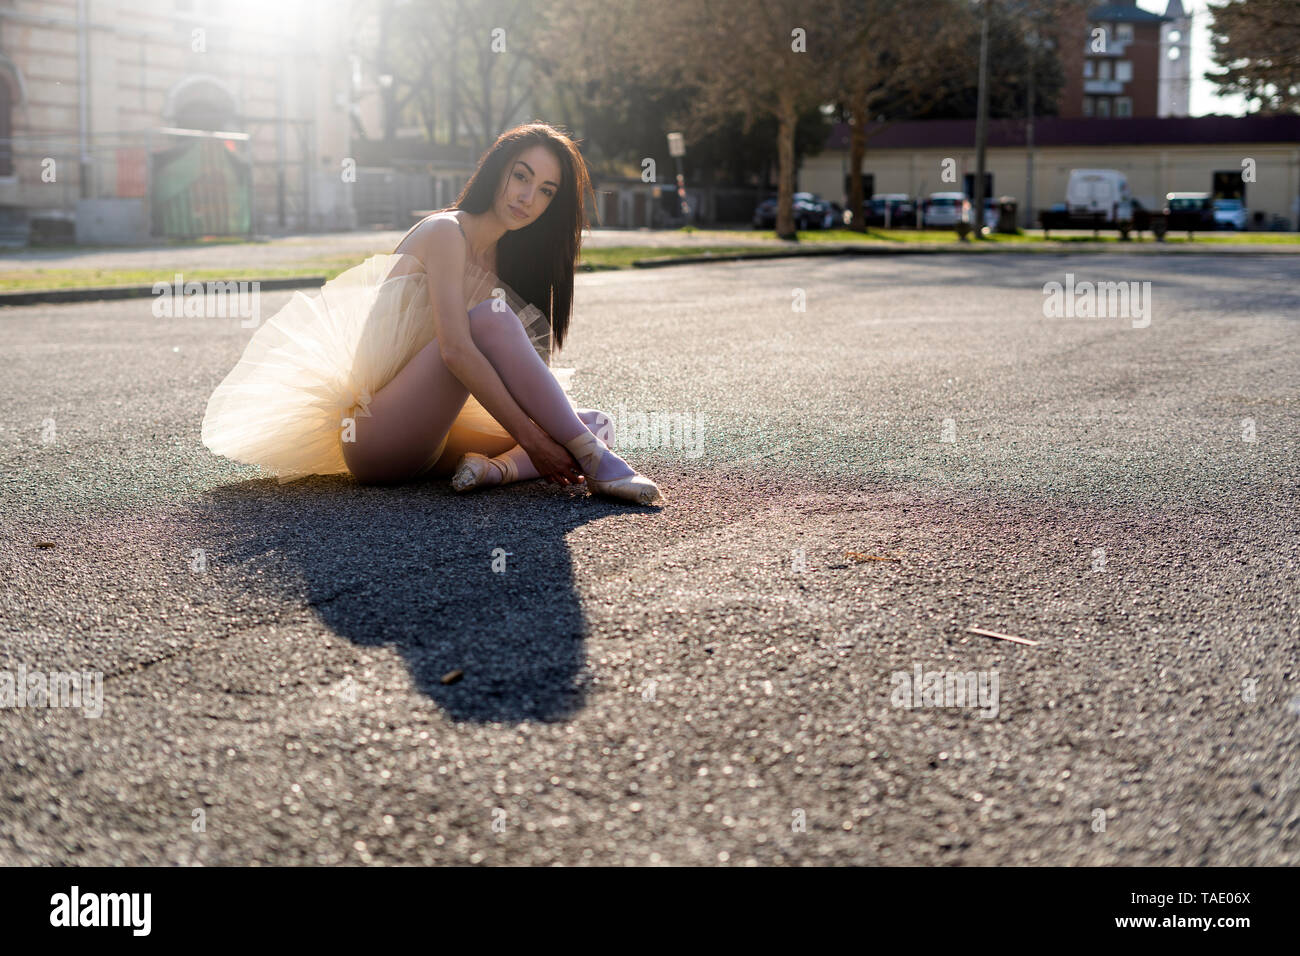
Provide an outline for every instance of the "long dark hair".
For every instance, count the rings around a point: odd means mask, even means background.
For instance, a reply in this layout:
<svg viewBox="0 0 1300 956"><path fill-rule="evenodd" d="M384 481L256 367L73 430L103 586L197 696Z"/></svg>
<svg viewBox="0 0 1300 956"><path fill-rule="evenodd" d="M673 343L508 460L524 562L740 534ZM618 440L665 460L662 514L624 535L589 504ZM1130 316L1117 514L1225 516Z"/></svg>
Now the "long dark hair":
<svg viewBox="0 0 1300 956"><path fill-rule="evenodd" d="M501 134L480 159L477 168L449 209L459 209L475 215L489 211L507 170L512 169L519 154L538 144L548 148L562 167L559 188L543 213L523 229L506 231L497 244L497 274L526 301L535 305L548 317L556 352L562 347L572 312L575 266L578 259L586 217L584 200L591 187L586 165L573 139L563 130L540 121L519 125Z"/></svg>

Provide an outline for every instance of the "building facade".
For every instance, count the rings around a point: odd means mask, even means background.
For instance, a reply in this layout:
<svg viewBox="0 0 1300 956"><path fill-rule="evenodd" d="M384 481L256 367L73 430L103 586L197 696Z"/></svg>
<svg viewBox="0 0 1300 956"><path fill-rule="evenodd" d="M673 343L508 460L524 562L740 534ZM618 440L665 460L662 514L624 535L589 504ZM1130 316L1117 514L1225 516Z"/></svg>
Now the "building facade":
<svg viewBox="0 0 1300 956"><path fill-rule="evenodd" d="M1125 1L1092 8L1083 19L1067 18L1061 21L1058 42L1065 79L1058 114L1063 117L1131 118L1188 116L1191 73L1190 49L1191 21L1180 0L1170 0L1163 15L1140 9L1134 0Z"/></svg>
<svg viewBox="0 0 1300 956"><path fill-rule="evenodd" d="M64 231L88 242L133 242L157 235L267 233L352 227L355 219L346 165L350 152L350 118L355 111L345 6L335 0L256 2L249 0L0 0L0 227L9 235Z"/></svg>
<svg viewBox="0 0 1300 956"><path fill-rule="evenodd" d="M1028 150L1023 120L994 120L989 123L986 168L992 179L992 195L1016 197L1022 214L1063 203L1070 170L1080 168L1116 169L1126 174L1134 197L1146 208L1159 208L1168 192L1189 191L1240 195L1249 210L1252 228L1297 228L1300 211L1300 116L1210 117L1075 119L1048 117L1036 119L1034 150ZM976 166L974 120L907 121L870 129L863 167L867 193L901 193L923 197L933 192L959 191ZM797 188L847 202L848 126L840 123L832 131L823 153L805 160L798 173ZM1032 200L1028 196L1032 169Z"/></svg>

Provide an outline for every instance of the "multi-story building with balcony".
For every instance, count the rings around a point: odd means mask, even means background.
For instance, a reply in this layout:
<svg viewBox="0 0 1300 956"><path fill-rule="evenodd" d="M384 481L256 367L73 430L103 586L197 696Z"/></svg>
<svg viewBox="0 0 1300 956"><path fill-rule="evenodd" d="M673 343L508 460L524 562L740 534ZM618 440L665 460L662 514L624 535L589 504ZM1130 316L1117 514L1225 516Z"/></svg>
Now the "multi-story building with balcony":
<svg viewBox="0 0 1300 956"><path fill-rule="evenodd" d="M1190 85L1190 20L1180 0L1170 0L1163 15L1140 9L1135 0L1126 0L1090 9L1083 24L1065 25L1063 32L1079 38L1060 43L1066 80L1060 103L1060 116L1069 118L1086 117L1110 118L1188 116Z"/></svg>

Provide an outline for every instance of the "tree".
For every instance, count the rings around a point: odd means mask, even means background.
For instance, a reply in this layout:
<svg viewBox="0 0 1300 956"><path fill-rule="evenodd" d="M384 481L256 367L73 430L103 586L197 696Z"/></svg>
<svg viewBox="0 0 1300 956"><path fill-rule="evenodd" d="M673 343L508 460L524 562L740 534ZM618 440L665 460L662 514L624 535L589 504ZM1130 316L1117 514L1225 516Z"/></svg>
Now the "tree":
<svg viewBox="0 0 1300 956"><path fill-rule="evenodd" d="M695 140L716 128L738 113L746 133L761 116L774 116L777 124L778 186L777 235L795 239L793 208L796 130L801 116L834 98L828 69L834 49L834 17L829 12L796 0L656 0L644 4L642 17L655 27L632 57L643 74L656 77L666 86L685 85L694 91L685 132Z"/></svg>
<svg viewBox="0 0 1300 956"><path fill-rule="evenodd" d="M740 183L760 178L765 185L767 172L776 162L776 120L770 113L756 112L747 126L740 107L725 105L717 114L701 107L699 87L685 79L679 58L655 49L674 40L665 25L671 15L661 7L651 10L640 0L572 0L551 6L536 44L540 105L584 136L584 154L594 171L603 167L614 173L636 175L647 157L655 160L661 182L675 165L667 153L666 132L682 130L688 143L684 169L688 182L699 185L721 182ZM795 132L795 158L821 148L826 138L826 125L816 105L799 112ZM745 20L733 13L744 8L732 2L733 22Z"/></svg>
<svg viewBox="0 0 1300 956"><path fill-rule="evenodd" d="M509 124L515 121L516 114L530 99L532 92L532 61L537 40L538 11L541 4L524 0L477 0L473 3L457 3L460 24L467 41L469 72L461 92L465 107L463 115L471 131L477 152L483 152Z"/></svg>
<svg viewBox="0 0 1300 956"><path fill-rule="evenodd" d="M1025 116L1029 89L1027 64L1033 63L1034 109L1038 115L1054 115L1064 79L1058 56L1034 44L1029 35L1032 30L1041 40L1058 19L1058 4L1037 0L1003 0L989 7L990 24L988 70L988 114L991 119ZM946 13L943 20L960 36L944 46L942 61L935 64L943 95L905 101L901 106L914 119L972 118L976 114L979 49L979 24L976 10L963 0Z"/></svg>
<svg viewBox="0 0 1300 956"><path fill-rule="evenodd" d="M395 137L396 127L404 120L419 120L431 141L436 141L437 101L441 79L451 80L450 71L434 69L450 37L446 32L435 28L443 3L426 0L382 0L377 6L369 0L353 3L353 16L357 26L354 48L364 74L375 81L382 106L380 138L390 144ZM355 132L363 139L370 138L359 123ZM416 23L422 23L423 29L413 29Z"/></svg>
<svg viewBox="0 0 1300 956"><path fill-rule="evenodd" d="M1227 0L1221 4L1209 3L1214 64L1221 70L1206 72L1205 77L1215 83L1222 94L1238 94L1257 104L1259 112L1300 113L1300 4L1293 0Z"/></svg>
<svg viewBox="0 0 1300 956"><path fill-rule="evenodd" d="M727 115L740 114L746 133L764 116L775 119L778 175L777 235L795 239L793 203L797 134L801 118L837 101L860 133L875 110L897 100L899 91L928 85L937 54L933 38L946 35L942 18L933 14L951 0L836 0L812 6L793 0L743 0L736 2L661 0L653 14L661 33L640 52L648 70L693 88L692 117L706 129L715 128ZM862 156L862 138L857 136L857 156Z"/></svg>
<svg viewBox="0 0 1300 956"><path fill-rule="evenodd" d="M391 140L400 121L422 126L429 142L457 143L460 129L468 129L472 147L482 153L513 120L532 95L532 69L540 25L551 0L382 0L370 21L361 23L357 44L363 67L377 80L384 107L384 140Z"/></svg>
<svg viewBox="0 0 1300 956"><path fill-rule="evenodd" d="M932 107L952 93L952 85L941 64L948 62L954 49L960 48L969 20L964 4L950 0L916 0L904 6L894 0L838 0L833 6L837 40L832 55L835 91L841 98L840 112L850 127L850 228L865 231L865 220L861 213L865 197L861 172L869 136L881 132L892 118L914 115L919 108Z"/></svg>
<svg viewBox="0 0 1300 956"><path fill-rule="evenodd" d="M673 111L678 91L662 88L653 77L641 77L631 66L634 50L648 35L638 0L574 0L549 7L544 28L538 34L534 58L539 82L538 95L556 121L572 130L580 130L589 147L597 145L605 157L641 157L651 143L661 143L669 114Z"/></svg>

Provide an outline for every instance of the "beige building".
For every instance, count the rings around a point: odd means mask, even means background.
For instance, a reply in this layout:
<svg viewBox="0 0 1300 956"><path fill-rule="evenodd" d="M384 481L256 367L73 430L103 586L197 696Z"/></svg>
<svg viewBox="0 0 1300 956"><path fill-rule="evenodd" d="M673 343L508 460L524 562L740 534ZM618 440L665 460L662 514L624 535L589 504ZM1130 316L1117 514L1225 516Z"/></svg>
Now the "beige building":
<svg viewBox="0 0 1300 956"><path fill-rule="evenodd" d="M352 226L354 220L352 188L345 171L350 149L350 120L362 95L349 59L351 33L340 2L325 0L0 0L0 230L6 239L70 238L73 228L80 242L140 241L152 235L267 233ZM177 127L208 134L166 132Z"/></svg>
<svg viewBox="0 0 1300 956"><path fill-rule="evenodd" d="M1070 171L1077 168L1116 169L1126 174L1133 194L1146 208L1158 208L1167 192L1199 191L1228 195L1240 192L1256 229L1257 214L1261 214L1264 228L1284 222L1294 230L1300 217L1300 116L1238 117L1130 119L1039 118L1036 123L1031 167L1023 120L991 120L985 169L992 178L992 196L1015 196L1025 224L1027 209L1042 210L1063 202ZM907 121L878 127L869 137L863 166L865 193L904 193L916 197L944 191L973 191L965 185L976 169L974 120ZM798 188L848 204L848 126L835 127L823 153L806 159L798 173Z"/></svg>

